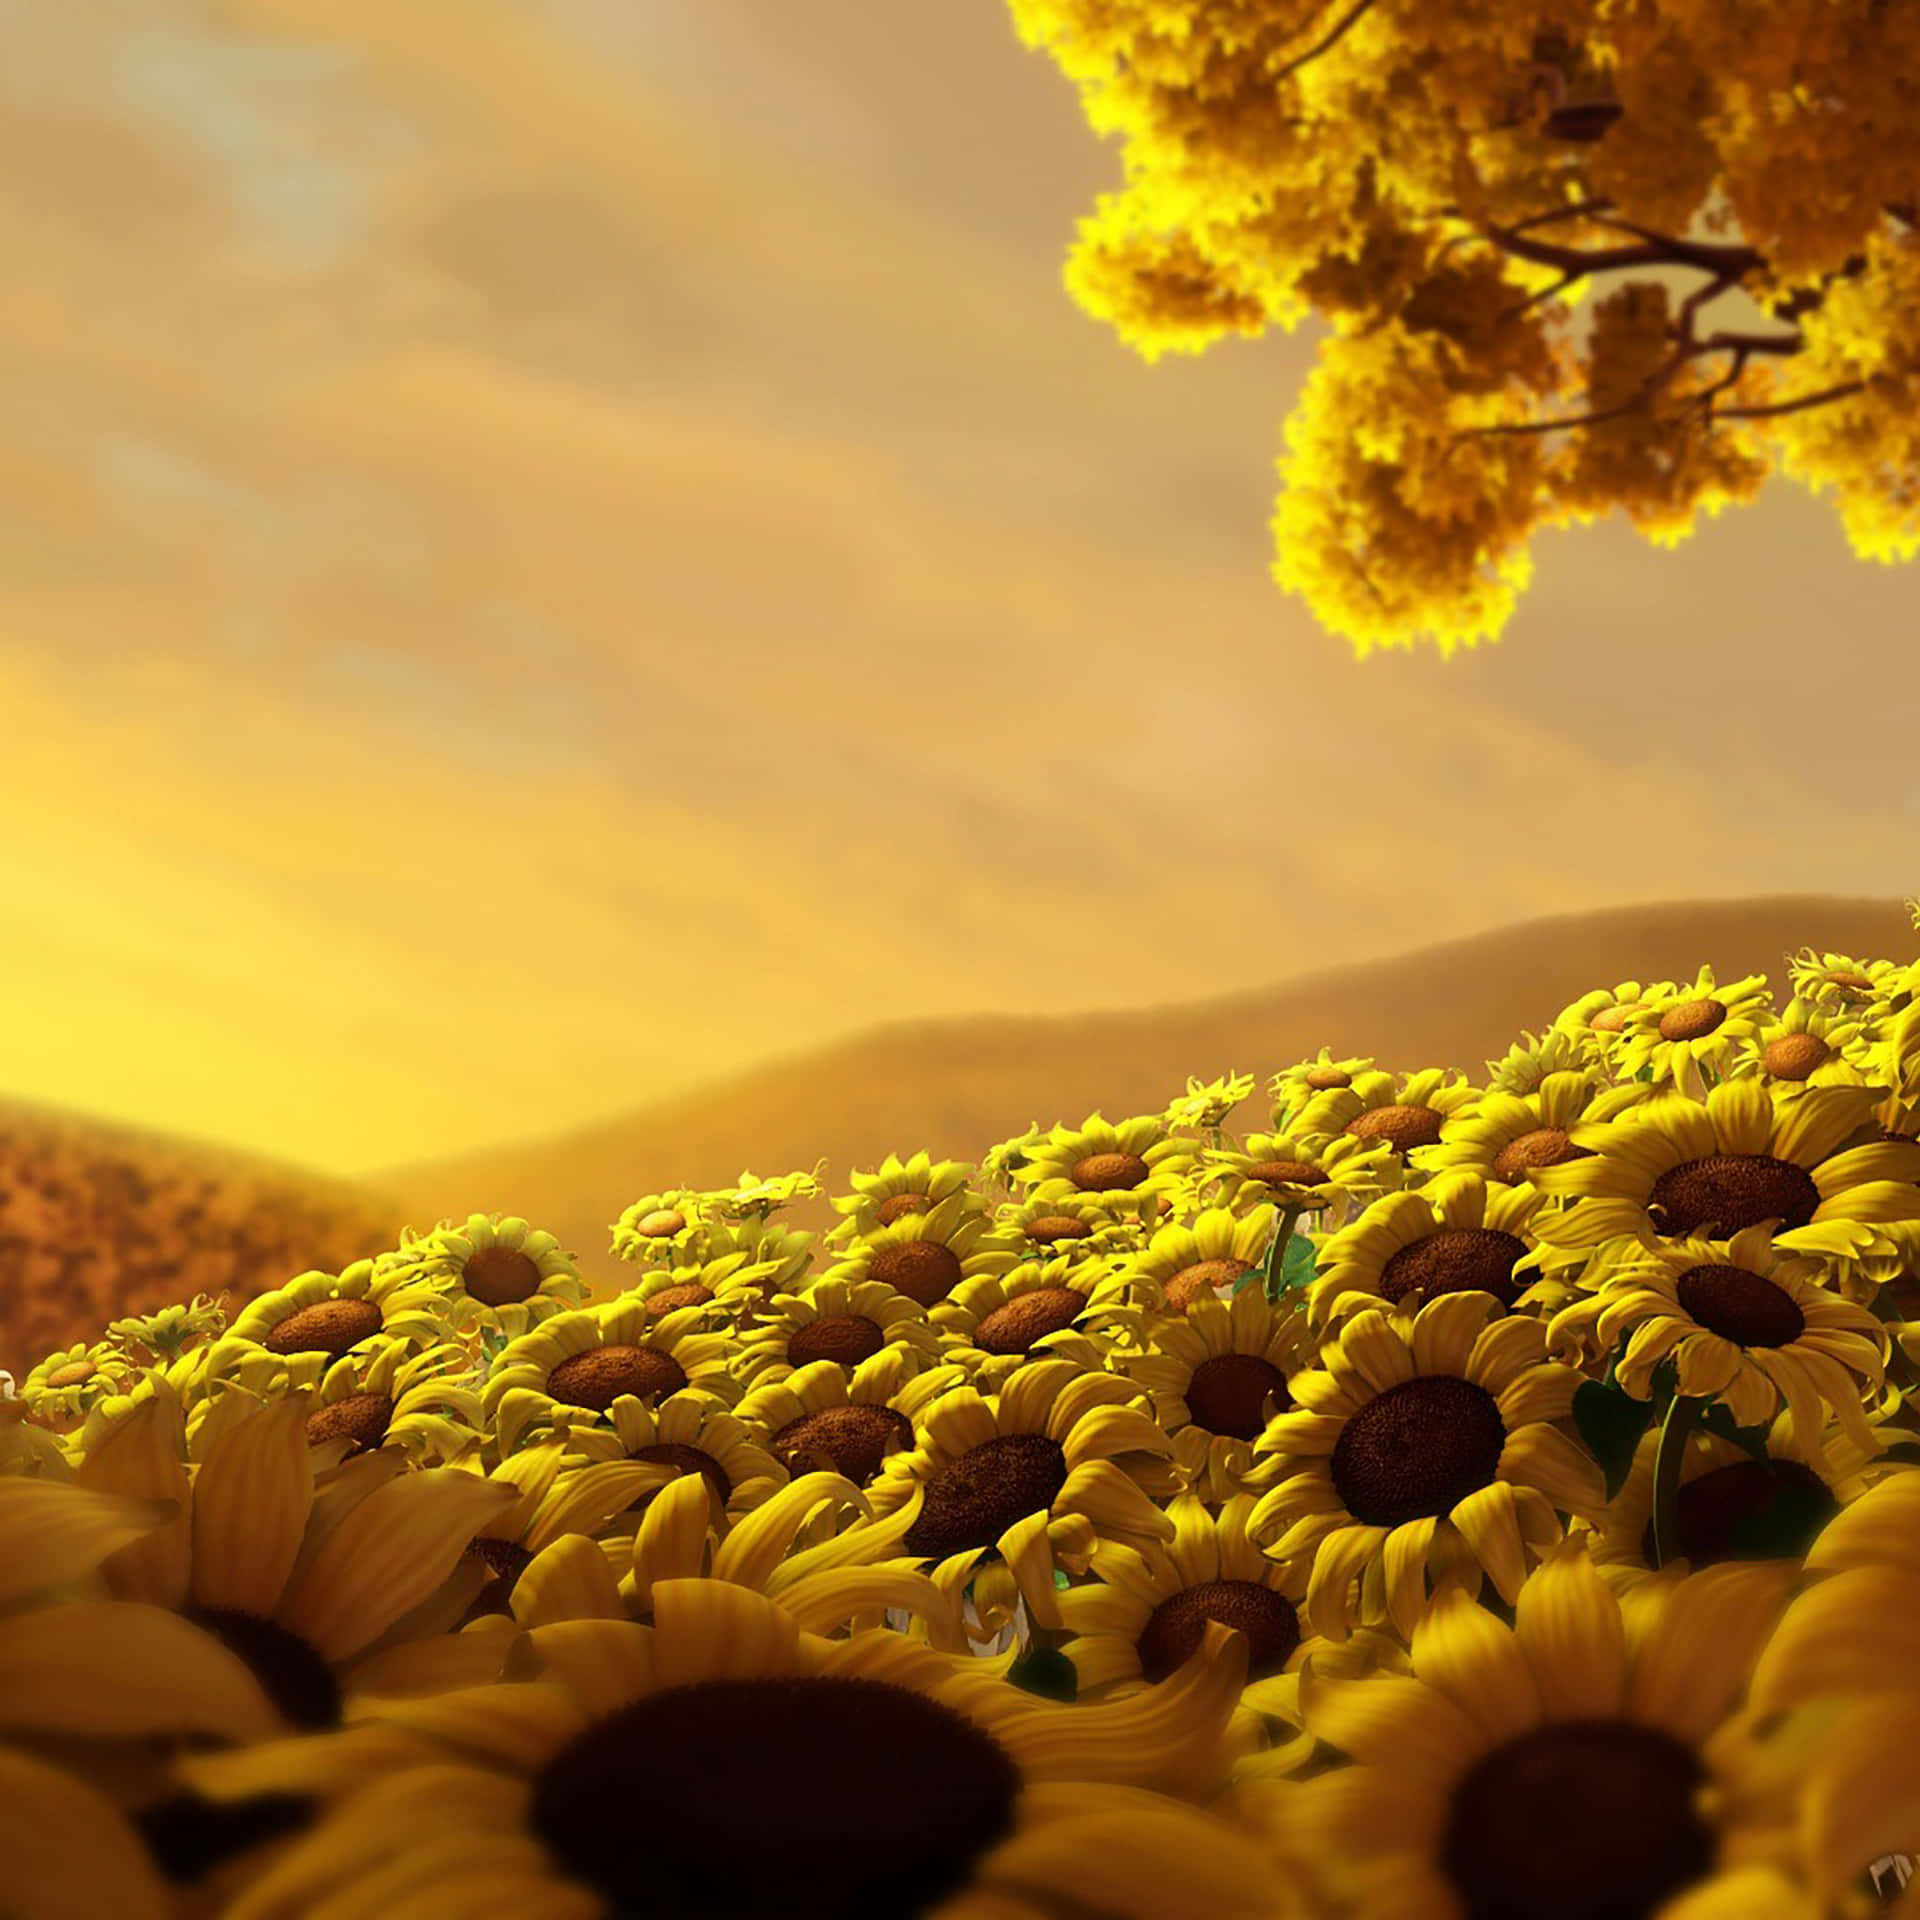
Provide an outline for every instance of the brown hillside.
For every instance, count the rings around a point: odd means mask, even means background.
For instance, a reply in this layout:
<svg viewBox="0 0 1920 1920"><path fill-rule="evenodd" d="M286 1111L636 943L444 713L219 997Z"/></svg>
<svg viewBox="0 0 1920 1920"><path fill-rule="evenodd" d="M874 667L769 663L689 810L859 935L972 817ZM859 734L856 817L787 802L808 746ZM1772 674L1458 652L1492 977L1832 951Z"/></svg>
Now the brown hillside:
<svg viewBox="0 0 1920 1920"><path fill-rule="evenodd" d="M1184 1089L1186 1076L1251 1071L1259 1080L1324 1045L1401 1070L1440 1064L1478 1075L1526 1029L1536 1032L1583 990L1628 979L1690 979L1703 962L1723 981L1765 972L1783 1003L1788 993L1785 957L1807 945L1861 959L1913 957L1920 944L1904 902L1786 895L1728 902L1661 904L1533 921L1384 961L1312 972L1279 987L1220 1000L1085 1017L976 1018L896 1024L568 1135L381 1173L376 1184L404 1198L414 1224L476 1210L514 1212L557 1234L601 1293L619 1287L632 1272L608 1252L611 1224L634 1198L671 1185L724 1186L747 1168L762 1176L811 1167L824 1155L826 1191L849 1192L848 1171L876 1167L887 1151L968 1159L1033 1123L1078 1122L1096 1108L1112 1119L1159 1108ZM820 1229L836 1218L823 1199L789 1210L794 1225ZM1260 1085L1236 1120L1266 1105Z"/></svg>

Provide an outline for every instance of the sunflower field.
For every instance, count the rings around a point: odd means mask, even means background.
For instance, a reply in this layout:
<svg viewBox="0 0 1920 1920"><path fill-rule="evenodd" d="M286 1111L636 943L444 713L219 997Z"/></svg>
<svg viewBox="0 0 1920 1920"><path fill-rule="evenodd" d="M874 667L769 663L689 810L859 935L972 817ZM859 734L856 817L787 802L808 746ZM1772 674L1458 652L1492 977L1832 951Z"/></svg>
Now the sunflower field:
<svg viewBox="0 0 1920 1920"><path fill-rule="evenodd" d="M595 1301L559 1241L523 1218L476 1213L226 1309L204 1293L47 1356L0 1397L0 1914L7 1920L732 1920L759 1915L845 1920L1823 1920L1920 1908L1920 1473L1920 962L1793 954L1784 1007L1761 975L1597 986L1471 1081L1321 1052L1272 1076L1194 1081L1160 1113L1030 1128L968 1164L916 1152L853 1175L820 1242L778 1218L824 1171L643 1193L611 1228L633 1284Z"/></svg>

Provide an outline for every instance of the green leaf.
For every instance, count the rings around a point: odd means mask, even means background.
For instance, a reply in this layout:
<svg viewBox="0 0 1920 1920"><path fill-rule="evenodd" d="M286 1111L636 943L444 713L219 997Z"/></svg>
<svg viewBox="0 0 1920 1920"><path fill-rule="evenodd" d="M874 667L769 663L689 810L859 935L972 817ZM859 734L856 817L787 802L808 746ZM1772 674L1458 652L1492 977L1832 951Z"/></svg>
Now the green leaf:
<svg viewBox="0 0 1920 1920"><path fill-rule="evenodd" d="M1808 1487L1797 1482L1783 1482L1765 1507L1741 1516L1731 1529L1729 1543L1733 1557L1740 1559L1802 1559L1821 1530L1840 1510L1839 1504L1825 1488Z"/></svg>
<svg viewBox="0 0 1920 1920"><path fill-rule="evenodd" d="M1053 1578L1056 1589L1066 1589L1071 1585L1070 1577L1065 1570L1055 1567Z"/></svg>
<svg viewBox="0 0 1920 1920"><path fill-rule="evenodd" d="M1065 1654L1055 1649L1036 1647L1016 1661L1008 1671L1008 1678L1021 1689L1040 1697L1072 1704L1077 1699L1077 1669Z"/></svg>
<svg viewBox="0 0 1920 1920"><path fill-rule="evenodd" d="M1651 1083L1654 1077L1654 1070L1650 1065L1638 1071L1634 1077L1637 1082L1644 1083Z"/></svg>
<svg viewBox="0 0 1920 1920"><path fill-rule="evenodd" d="M1630 1469L1637 1445L1654 1418L1654 1403L1633 1398L1618 1388L1587 1380L1576 1390L1572 1405L1573 1418L1583 1439L1604 1472L1608 1499L1617 1494Z"/></svg>
<svg viewBox="0 0 1920 1920"><path fill-rule="evenodd" d="M1316 1250L1313 1242L1306 1236L1295 1234L1289 1240L1283 1257L1281 1286L1283 1291L1295 1290L1311 1284L1316 1275Z"/></svg>

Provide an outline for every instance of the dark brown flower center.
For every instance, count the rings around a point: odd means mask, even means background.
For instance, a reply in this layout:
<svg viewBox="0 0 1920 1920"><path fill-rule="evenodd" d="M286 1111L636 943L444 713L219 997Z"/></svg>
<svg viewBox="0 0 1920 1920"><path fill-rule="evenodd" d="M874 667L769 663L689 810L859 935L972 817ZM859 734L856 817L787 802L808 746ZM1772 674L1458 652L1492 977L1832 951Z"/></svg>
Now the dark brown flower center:
<svg viewBox="0 0 1920 1920"><path fill-rule="evenodd" d="M938 1240L924 1238L880 1246L870 1254L866 1268L870 1277L885 1283L923 1307L930 1307L943 1299L963 1276L962 1262L949 1246Z"/></svg>
<svg viewBox="0 0 1920 1920"><path fill-rule="evenodd" d="M1386 1300L1397 1303L1417 1292L1424 1300L1448 1293L1476 1290L1492 1293L1502 1307L1511 1307L1524 1286L1512 1269L1530 1251L1521 1239L1504 1231L1488 1229L1445 1230L1424 1237L1399 1250L1384 1264L1378 1290Z"/></svg>
<svg viewBox="0 0 1920 1920"><path fill-rule="evenodd" d="M337 1358L380 1331L383 1323L379 1309L366 1299L337 1299L323 1301L295 1312L269 1330L260 1343L270 1352L283 1355L321 1351Z"/></svg>
<svg viewBox="0 0 1920 1920"><path fill-rule="evenodd" d="M485 1306L498 1307L523 1301L538 1292L544 1278L537 1263L519 1248L496 1244L479 1249L466 1260L463 1267L463 1280L467 1292Z"/></svg>
<svg viewBox="0 0 1920 1920"><path fill-rule="evenodd" d="M680 1442L662 1442L643 1446L632 1451L629 1457L632 1461L664 1465L672 1468L677 1476L697 1473L706 1480L718 1510L724 1512L732 1491L731 1481L716 1459L701 1449ZM630 1511L643 1511L653 1496L643 1496Z"/></svg>
<svg viewBox="0 0 1920 1920"><path fill-rule="evenodd" d="M634 1230L641 1236L663 1238L670 1237L683 1229L686 1224L684 1213L677 1209L656 1209L639 1220Z"/></svg>
<svg viewBox="0 0 1920 1920"><path fill-rule="evenodd" d="M1330 1091L1351 1085L1351 1075L1336 1067L1316 1067L1307 1070L1303 1076L1304 1084L1316 1091Z"/></svg>
<svg viewBox="0 0 1920 1920"><path fill-rule="evenodd" d="M737 1920L751 1914L796 1916L796 1920L886 1920L933 1911L965 1884L976 1861L1011 1833L1021 1775L1005 1751L972 1720L916 1692L874 1679L824 1677L706 1681L658 1691L591 1725L543 1768L532 1784L530 1827L572 1877L586 1882L620 1915L672 1915L677 1920ZM635 1808L673 1806L672 1819L635 1820ZM750 1844L744 1844L738 1808L754 1807ZM688 1793L689 1782L721 1782L726 1792Z"/></svg>
<svg viewBox="0 0 1920 1920"><path fill-rule="evenodd" d="M1776 1348L1792 1343L1805 1328L1804 1316L1789 1294L1760 1275L1730 1264L1701 1264L1688 1269L1677 1279L1676 1296L1680 1307L1707 1330L1744 1347Z"/></svg>
<svg viewBox="0 0 1920 1920"><path fill-rule="evenodd" d="M1005 1530L1026 1516L1049 1509L1068 1477L1065 1455L1059 1443L1041 1434L1019 1433L999 1436L970 1448L940 1471L925 1488L921 1510L903 1539L903 1550L912 1556L941 1559L969 1548L995 1546Z"/></svg>
<svg viewBox="0 0 1920 1920"><path fill-rule="evenodd" d="M1257 1439L1271 1416L1292 1404L1283 1373L1263 1357L1235 1352L1208 1358L1195 1367L1184 1396L1193 1423L1209 1433L1247 1440Z"/></svg>
<svg viewBox="0 0 1920 1920"><path fill-rule="evenodd" d="M1175 1673L1202 1644L1206 1622L1212 1620L1245 1633L1249 1641L1247 1680L1257 1680L1282 1671L1302 1640L1297 1612L1284 1596L1261 1584L1239 1580L1215 1580L1184 1589L1157 1606L1137 1639L1137 1649L1145 1678L1156 1683Z"/></svg>
<svg viewBox="0 0 1920 1920"><path fill-rule="evenodd" d="M1509 1184L1520 1184L1534 1168L1554 1166L1593 1155L1592 1150L1575 1146L1565 1131L1559 1128L1539 1128L1522 1134L1502 1147L1493 1158L1491 1170L1496 1178Z"/></svg>
<svg viewBox="0 0 1920 1920"><path fill-rule="evenodd" d="M340 1438L348 1439L352 1454L377 1448L385 1438L394 1410L394 1401L389 1395L375 1392L361 1392L324 1406L309 1416L305 1426L309 1445L322 1445Z"/></svg>
<svg viewBox="0 0 1920 1920"><path fill-rule="evenodd" d="M826 1407L781 1427L772 1437L771 1450L793 1476L823 1470L836 1472L862 1488L879 1472L887 1453L914 1443L911 1422L894 1408L865 1404Z"/></svg>
<svg viewBox="0 0 1920 1920"><path fill-rule="evenodd" d="M715 1298L713 1291L701 1282L687 1282L662 1288L648 1297L645 1304L646 1317L656 1319L691 1306L707 1304Z"/></svg>
<svg viewBox="0 0 1920 1920"><path fill-rule="evenodd" d="M1089 1238L1095 1229L1085 1220L1065 1215L1049 1215L1038 1217L1027 1224L1025 1231L1028 1241L1044 1246L1063 1240Z"/></svg>
<svg viewBox="0 0 1920 1920"><path fill-rule="evenodd" d="M1646 1205L1658 1232L1668 1236L1725 1238L1767 1220L1778 1219L1789 1231L1809 1224L1822 1197L1806 1169L1766 1154L1716 1154L1676 1165L1656 1178Z"/></svg>
<svg viewBox="0 0 1920 1920"><path fill-rule="evenodd" d="M1799 1082L1804 1081L1829 1058L1830 1049L1825 1041L1812 1033L1798 1032L1784 1035L1771 1042L1762 1052L1762 1071L1775 1078Z"/></svg>
<svg viewBox="0 0 1920 1920"><path fill-rule="evenodd" d="M1065 1328L1087 1308L1087 1295L1068 1287L1046 1287L1024 1292L988 1314L976 1329L972 1340L977 1350L992 1355L1026 1354L1037 1340Z"/></svg>
<svg viewBox="0 0 1920 1920"><path fill-rule="evenodd" d="M1722 1025L1726 1017L1725 1006L1715 998L1698 998L1677 1004L1664 1014L1657 1025L1662 1039L1672 1042L1686 1041L1703 1037Z"/></svg>
<svg viewBox="0 0 1920 1920"><path fill-rule="evenodd" d="M318 1801L298 1794L265 1794L238 1801L218 1802L204 1799L189 1790L143 1808L132 1817L155 1864L168 1881L177 1886L193 1886L215 1867L271 1840L305 1830L312 1824L318 1810Z"/></svg>
<svg viewBox="0 0 1920 1920"><path fill-rule="evenodd" d="M550 1371L545 1389L559 1403L605 1412L619 1396L632 1395L646 1401L656 1401L685 1387L688 1377L673 1356L653 1349L626 1345L609 1345L587 1350L562 1361Z"/></svg>
<svg viewBox="0 0 1920 1920"><path fill-rule="evenodd" d="M822 1316L794 1330L785 1349L788 1363L796 1368L824 1359L849 1370L881 1350L886 1343L885 1331L874 1321L857 1313Z"/></svg>
<svg viewBox="0 0 1920 1920"><path fill-rule="evenodd" d="M243 1611L190 1604L180 1610L186 1619L212 1636L247 1666L276 1710L297 1729L312 1731L341 1725L341 1691L331 1666L306 1640L266 1618Z"/></svg>
<svg viewBox="0 0 1920 1920"><path fill-rule="evenodd" d="M1229 1285L1250 1269L1250 1263L1225 1258L1203 1261L1183 1268L1165 1283L1164 1296L1166 1306L1184 1313L1199 1299L1215 1297L1218 1288Z"/></svg>
<svg viewBox="0 0 1920 1920"><path fill-rule="evenodd" d="M1134 1189L1149 1177L1148 1162L1135 1154L1124 1152L1111 1152L1084 1157L1072 1166L1070 1176L1079 1190L1095 1192Z"/></svg>
<svg viewBox="0 0 1920 1920"><path fill-rule="evenodd" d="M1251 1163L1245 1170L1244 1178L1276 1188L1313 1186L1325 1182L1325 1171L1311 1163L1293 1160L1264 1160Z"/></svg>
<svg viewBox="0 0 1920 1920"><path fill-rule="evenodd" d="M1536 1920L1545 1911L1558 1920L1647 1920L1673 1895L1710 1871L1716 1849L1712 1831L1695 1810L1693 1797L1705 1774L1693 1752L1661 1731L1621 1720L1551 1722L1493 1749L1472 1767L1455 1788L1440 1852L1442 1867L1457 1888L1471 1920Z"/></svg>
<svg viewBox="0 0 1920 1920"><path fill-rule="evenodd" d="M907 1215L925 1213L928 1203L928 1195L914 1192L902 1192L889 1197L877 1209L878 1224L888 1225Z"/></svg>
<svg viewBox="0 0 1920 1920"><path fill-rule="evenodd" d="M1740 1533L1754 1523L1772 1523L1782 1518L1785 1507L1797 1508L1807 1523L1808 1537L1837 1507L1826 1484L1813 1471L1796 1461L1747 1459L1710 1471L1680 1485L1676 1498L1677 1552L1696 1570L1733 1559L1781 1556L1782 1548L1771 1540L1759 1554L1742 1551ZM1655 1565L1654 1522L1649 1518L1641 1537L1642 1558L1648 1567ZM1776 1529L1770 1524L1765 1529L1770 1536Z"/></svg>
<svg viewBox="0 0 1920 1920"><path fill-rule="evenodd" d="M1436 1110L1425 1106L1387 1105L1362 1112L1344 1129L1349 1135L1366 1140L1383 1139L1398 1153L1440 1142L1444 1117Z"/></svg>
<svg viewBox="0 0 1920 1920"><path fill-rule="evenodd" d="M1396 1384L1350 1416L1335 1445L1329 1466L1333 1485L1354 1518L1368 1525L1395 1527L1420 1518L1446 1516L1464 1497L1495 1480L1507 1433L1494 1397L1474 1383L1453 1375L1427 1375Z"/></svg>

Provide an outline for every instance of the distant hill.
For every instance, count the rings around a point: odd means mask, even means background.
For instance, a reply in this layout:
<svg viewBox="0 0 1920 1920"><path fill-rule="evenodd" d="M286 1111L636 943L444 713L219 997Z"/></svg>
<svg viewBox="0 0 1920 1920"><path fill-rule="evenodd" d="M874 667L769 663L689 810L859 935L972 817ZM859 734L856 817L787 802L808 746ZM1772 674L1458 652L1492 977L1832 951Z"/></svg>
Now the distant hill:
<svg viewBox="0 0 1920 1920"><path fill-rule="evenodd" d="M1276 987L1223 999L1092 1016L973 1018L892 1024L573 1133L385 1171L374 1184L401 1197L415 1225L475 1210L513 1212L557 1234L601 1292L618 1288L633 1272L609 1253L610 1225L634 1198L673 1185L724 1186L748 1168L761 1177L811 1167L824 1155L827 1192L850 1191L849 1170L874 1168L889 1150L968 1160L1033 1123L1078 1122L1096 1108L1111 1120L1159 1108L1184 1089L1186 1077L1253 1072L1258 1085L1235 1124L1265 1105L1264 1078L1324 1045L1401 1070L1448 1065L1478 1076L1526 1029L1536 1032L1582 991L1628 979L1690 979L1704 962L1722 982L1765 972L1782 1002L1788 995L1786 957L1806 946L1864 959L1915 957L1920 944L1904 902L1802 895L1695 904L1666 903L1532 921L1386 960L1307 973ZM783 1214L799 1227L824 1228L836 1218L823 1198ZM1301 928L1301 954L1311 949L1312 928Z"/></svg>
<svg viewBox="0 0 1920 1920"><path fill-rule="evenodd" d="M268 1157L111 1122L70 1109L0 1098L0 1364L19 1380L50 1351L101 1335L110 1319L192 1299L197 1292L226 1296L228 1311L309 1268L335 1269L393 1244L406 1217L397 1201L357 1182L334 1180Z"/></svg>

